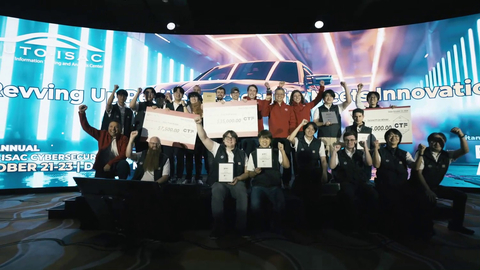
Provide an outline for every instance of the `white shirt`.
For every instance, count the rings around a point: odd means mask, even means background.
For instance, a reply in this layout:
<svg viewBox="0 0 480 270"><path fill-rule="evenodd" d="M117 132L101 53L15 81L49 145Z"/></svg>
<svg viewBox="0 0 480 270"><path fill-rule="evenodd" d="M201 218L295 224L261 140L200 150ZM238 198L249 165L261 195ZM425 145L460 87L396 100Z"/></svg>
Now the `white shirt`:
<svg viewBox="0 0 480 270"><path fill-rule="evenodd" d="M319 121L319 115L320 117L319 108L317 108L314 112L313 118L314 122L315 120ZM338 109L338 113L341 114L342 114L342 112L346 109L343 107L343 103L337 106ZM325 107L329 109L330 109L333 104L328 104L330 105L324 104ZM339 124L341 124L340 122Z"/></svg>
<svg viewBox="0 0 480 270"><path fill-rule="evenodd" d="M214 157L215 157L217 153L220 146L220 144L214 141L211 142L213 142L213 146L211 151L210 151ZM234 153L230 150L227 147L226 150L228 158L228 163L234 163ZM244 164L247 164L248 160L248 158L245 154L245 159Z"/></svg>
<svg viewBox="0 0 480 270"><path fill-rule="evenodd" d="M435 152L431 151L432 155L434 158L437 163L441 152ZM455 151L447 151L447 152L449 156L449 164L454 161L453 156L453 152ZM424 159L422 159L419 169L419 170L423 170L424 168ZM417 160L419 155L419 154L418 150L415 155L415 160Z"/></svg>
<svg viewBox="0 0 480 270"><path fill-rule="evenodd" d="M409 152L406 152L406 160L408 165L410 165L414 163L415 161ZM378 158L379 160L381 163L381 156L380 154ZM374 157L371 158L374 160Z"/></svg>
<svg viewBox="0 0 480 270"><path fill-rule="evenodd" d="M255 171L255 167L252 154L250 154L247 165L247 171ZM282 164L283 160L281 152L279 150L279 156L278 160L280 165Z"/></svg>
<svg viewBox="0 0 480 270"><path fill-rule="evenodd" d="M338 165L339 163L338 152L343 151L345 151L347 155L348 155L351 159L356 150L356 148L353 149L353 151L350 151L345 148L340 150L337 152L336 159L336 163L334 164ZM366 163L366 156L365 151L361 151L363 152L363 162Z"/></svg>
<svg viewBox="0 0 480 270"><path fill-rule="evenodd" d="M326 157L324 144L322 141L320 148L318 149L318 153L320 158L322 157ZM294 142L293 146L296 152L297 151L299 142L298 138L294 137L295 143ZM310 140L309 141L305 135L304 138L308 145L310 146L310 144L313 140L313 138Z"/></svg>

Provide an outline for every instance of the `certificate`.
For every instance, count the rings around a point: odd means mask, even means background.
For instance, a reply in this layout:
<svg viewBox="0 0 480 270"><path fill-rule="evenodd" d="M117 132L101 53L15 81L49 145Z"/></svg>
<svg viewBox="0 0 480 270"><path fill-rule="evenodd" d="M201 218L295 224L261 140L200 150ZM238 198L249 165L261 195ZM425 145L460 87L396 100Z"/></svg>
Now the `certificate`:
<svg viewBox="0 0 480 270"><path fill-rule="evenodd" d="M164 110L165 109L153 109L148 106L145 116L141 136L150 138L154 136L159 137L162 145L186 148L193 150L195 144L197 131L195 122L193 119L197 116L194 114L190 114L181 112Z"/></svg>
<svg viewBox="0 0 480 270"><path fill-rule="evenodd" d="M369 136L372 134L368 133L358 133L357 136L357 148L358 150L362 150L365 149L361 146L360 142L362 142L362 141L367 143L370 148L369 141Z"/></svg>
<svg viewBox="0 0 480 270"><path fill-rule="evenodd" d="M390 108L368 109L364 110L364 121L366 126L372 128L372 133L377 139L381 143L385 143L384 136L385 132L390 129L394 128L398 130L402 133L402 139L401 144L412 144L412 130L411 113L410 106L403 106L401 107Z"/></svg>
<svg viewBox="0 0 480 270"><path fill-rule="evenodd" d="M335 112L321 112L322 116L323 123L328 122L330 122L332 124L338 124L338 121L337 116Z"/></svg>
<svg viewBox="0 0 480 270"><path fill-rule="evenodd" d="M257 167L260 168L272 168L272 149L270 148L257 148Z"/></svg>
<svg viewBox="0 0 480 270"><path fill-rule="evenodd" d="M216 93L214 92L210 92L206 93L203 93L203 102L206 103L215 102L216 100Z"/></svg>
<svg viewBox="0 0 480 270"><path fill-rule="evenodd" d="M234 163L219 163L219 177L218 181L221 182L233 182L234 175L233 168Z"/></svg>
<svg viewBox="0 0 480 270"><path fill-rule="evenodd" d="M248 100L250 101L230 102L220 103L222 102L206 103L203 104L203 116L204 128L209 138L222 138L223 134L228 130L232 130L236 132L239 137L258 137L258 121L257 100Z"/></svg>

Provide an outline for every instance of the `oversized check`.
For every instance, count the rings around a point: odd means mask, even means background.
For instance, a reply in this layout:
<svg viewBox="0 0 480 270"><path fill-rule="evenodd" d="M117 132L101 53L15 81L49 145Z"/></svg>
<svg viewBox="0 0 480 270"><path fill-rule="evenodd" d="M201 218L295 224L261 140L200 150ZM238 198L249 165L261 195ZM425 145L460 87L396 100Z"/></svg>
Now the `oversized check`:
<svg viewBox="0 0 480 270"><path fill-rule="evenodd" d="M398 129L402 133L402 137L401 144L408 143L406 144L412 143L412 130L411 113L410 106L401 106L403 107L388 108L368 109L364 110L364 121L366 126L372 128L372 132L380 143L385 143L384 135L386 131L392 128Z"/></svg>
<svg viewBox="0 0 480 270"><path fill-rule="evenodd" d="M163 110L165 109L153 109L148 107L146 112L141 136L150 138L154 136L159 137L162 145L180 147L184 145L189 149L194 149L197 131L194 119L197 115L182 112Z"/></svg>
<svg viewBox="0 0 480 270"><path fill-rule="evenodd" d="M239 137L258 137L257 100L250 100L245 102L227 102L223 103L219 102L211 103L203 103L203 114L204 128L209 138L222 138L222 135L228 130L232 130L236 132Z"/></svg>

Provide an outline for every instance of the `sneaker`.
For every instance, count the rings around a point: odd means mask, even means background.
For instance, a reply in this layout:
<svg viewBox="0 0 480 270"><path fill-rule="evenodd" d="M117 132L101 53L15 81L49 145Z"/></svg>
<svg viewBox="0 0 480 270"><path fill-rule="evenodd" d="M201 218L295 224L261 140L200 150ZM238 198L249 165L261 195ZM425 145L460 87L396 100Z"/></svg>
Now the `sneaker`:
<svg viewBox="0 0 480 270"><path fill-rule="evenodd" d="M192 184L191 180L186 179L181 183L184 184Z"/></svg>
<svg viewBox="0 0 480 270"><path fill-rule="evenodd" d="M203 181L201 180L197 180L197 184L200 185L204 185Z"/></svg>
<svg viewBox="0 0 480 270"><path fill-rule="evenodd" d="M448 228L451 231L455 231L464 234L468 235L472 235L476 232L463 226L458 226L450 225L449 223Z"/></svg>

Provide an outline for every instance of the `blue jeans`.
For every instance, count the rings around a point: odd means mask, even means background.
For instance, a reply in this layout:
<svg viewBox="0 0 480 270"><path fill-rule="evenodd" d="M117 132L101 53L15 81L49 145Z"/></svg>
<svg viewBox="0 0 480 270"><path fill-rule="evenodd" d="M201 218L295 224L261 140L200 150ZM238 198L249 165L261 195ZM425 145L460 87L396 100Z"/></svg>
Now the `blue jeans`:
<svg viewBox="0 0 480 270"><path fill-rule="evenodd" d="M272 228L280 230L283 228L283 220L285 209L285 199L282 188L278 186L272 187L253 186L251 194L251 209L257 223L256 229L262 229L262 225L264 222L263 218L265 214L265 208L263 202L267 199L271 203L273 211L272 224Z"/></svg>
<svg viewBox="0 0 480 270"><path fill-rule="evenodd" d="M246 231L246 223L247 215L248 199L247 192L244 181L239 181L234 185L230 185L226 183L215 182L212 186L212 197L211 204L213 219L214 219L213 230L225 230L224 213L224 201L227 196L231 196L232 198L236 200L236 229L241 232Z"/></svg>

